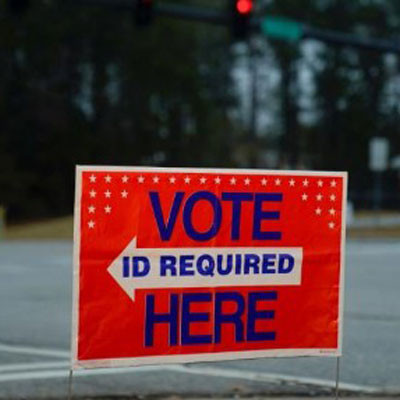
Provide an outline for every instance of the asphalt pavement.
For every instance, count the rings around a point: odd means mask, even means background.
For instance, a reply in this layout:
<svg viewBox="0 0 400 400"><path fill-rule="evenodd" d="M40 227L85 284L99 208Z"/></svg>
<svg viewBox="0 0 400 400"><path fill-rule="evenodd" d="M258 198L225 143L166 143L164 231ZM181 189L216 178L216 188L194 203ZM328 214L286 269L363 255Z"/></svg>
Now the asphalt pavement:
<svg viewBox="0 0 400 400"><path fill-rule="evenodd" d="M65 397L68 390L68 362L70 341L72 256L72 243L65 241L47 241L29 242L0 242L0 398ZM340 376L341 388L349 393L386 394L400 394L400 241L369 240L365 241L349 241L347 247L344 334L344 355L340 362ZM162 367L154 366L127 369L93 370L76 373L73 380L73 395L144 395L208 396L278 394L330 394L335 385L336 360L328 358L298 358L294 359L265 359L167 366Z"/></svg>

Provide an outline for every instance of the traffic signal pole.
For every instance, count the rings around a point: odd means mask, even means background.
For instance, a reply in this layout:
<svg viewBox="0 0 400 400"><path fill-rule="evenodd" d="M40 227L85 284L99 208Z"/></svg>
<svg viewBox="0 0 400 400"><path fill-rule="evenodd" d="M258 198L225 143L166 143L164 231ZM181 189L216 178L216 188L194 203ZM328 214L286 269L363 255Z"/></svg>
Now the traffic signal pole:
<svg viewBox="0 0 400 400"><path fill-rule="evenodd" d="M230 16L225 13L218 10L214 10L197 7L186 6L178 4L159 4L155 6L155 14L161 16L203 22L219 25L227 25L230 20Z"/></svg>
<svg viewBox="0 0 400 400"><path fill-rule="evenodd" d="M400 42L398 43L391 40L373 38L350 34L332 30L321 29L305 25L303 27L303 33L301 39L315 39L331 45L355 47L360 49L376 51L384 53L400 53Z"/></svg>
<svg viewBox="0 0 400 400"><path fill-rule="evenodd" d="M153 9L154 16L167 17L207 23L225 26L230 23L231 17L224 11L217 10L200 7L169 3L165 4L157 2L154 2ZM66 0L65 3L72 4L90 6L104 6L111 7L115 9L124 10L135 11L136 2L131 0Z"/></svg>
<svg viewBox="0 0 400 400"><path fill-rule="evenodd" d="M352 34L333 30L317 28L288 18L276 16L267 16L259 19L258 27L265 36L275 39L280 39L285 41L294 42L305 39L311 39L320 41L331 45L352 47L365 50L377 51L383 53L391 53L400 54L400 42L396 42L392 40L384 39L380 39Z"/></svg>
<svg viewBox="0 0 400 400"><path fill-rule="evenodd" d="M249 23L250 31L262 33L265 36L274 39L279 39L291 42L306 39L311 39L320 41L331 45L352 47L360 49L376 51L383 53L391 53L400 54L400 42L387 39L381 39L357 35L333 30L317 28L291 19L279 16L252 16ZM225 26L230 25L234 23L231 13L221 10L192 6L188 6L179 4L163 3L154 1L153 12L155 16L168 17ZM132 0L64 0L63 3L80 5L113 7L114 9L129 10L134 11L136 2ZM237 0L230 0L234 2Z"/></svg>

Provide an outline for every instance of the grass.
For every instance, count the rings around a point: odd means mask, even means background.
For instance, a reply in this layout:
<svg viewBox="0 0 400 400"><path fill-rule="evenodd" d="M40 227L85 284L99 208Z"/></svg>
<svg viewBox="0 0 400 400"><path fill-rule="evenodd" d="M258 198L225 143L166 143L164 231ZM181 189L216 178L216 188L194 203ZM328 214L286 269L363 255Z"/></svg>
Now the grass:
<svg viewBox="0 0 400 400"><path fill-rule="evenodd" d="M350 238L400 238L400 226L396 226L394 227L390 227L386 228L382 227L374 228L351 228L347 230L347 236Z"/></svg>
<svg viewBox="0 0 400 400"><path fill-rule="evenodd" d="M4 238L12 240L31 240L50 239L59 240L63 239L72 240L73 232L73 216L70 216L48 220L21 224L10 226L6 228ZM352 228L347 230L347 236L351 238L400 238L400 226L394 226L396 227L382 228Z"/></svg>
<svg viewBox="0 0 400 400"><path fill-rule="evenodd" d="M4 238L14 240L23 239L27 240L44 239L68 239L72 240L73 232L73 216L68 216L66 217L56 218L49 220L14 225L6 228Z"/></svg>

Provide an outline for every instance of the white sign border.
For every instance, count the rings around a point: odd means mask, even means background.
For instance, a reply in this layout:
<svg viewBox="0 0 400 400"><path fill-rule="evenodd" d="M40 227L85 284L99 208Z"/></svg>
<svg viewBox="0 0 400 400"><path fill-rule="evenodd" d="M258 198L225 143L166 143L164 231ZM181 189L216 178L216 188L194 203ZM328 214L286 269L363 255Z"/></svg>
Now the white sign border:
<svg viewBox="0 0 400 400"><path fill-rule="evenodd" d="M347 172L329 171L321 171L246 169L212 168L188 168L154 167L139 166L135 167L119 166L103 166L77 165L75 173L75 193L74 216L73 249L72 323L71 336L71 370L97 368L123 367L156 364L169 364L199 362L207 362L240 359L299 357L313 356L342 357L343 334L344 292L345 260L346 224L346 205L348 176ZM278 349L206 353L148 356L128 358L85 360L79 361L77 356L78 346L78 334L79 276L81 205L82 173L87 171L118 172L158 172L166 173L170 172L181 173L209 173L243 175L260 175L264 174L273 175L310 176L318 176L339 177L343 179L342 194L341 255L340 262L338 324L338 345L336 349L318 349L314 348L294 349Z"/></svg>

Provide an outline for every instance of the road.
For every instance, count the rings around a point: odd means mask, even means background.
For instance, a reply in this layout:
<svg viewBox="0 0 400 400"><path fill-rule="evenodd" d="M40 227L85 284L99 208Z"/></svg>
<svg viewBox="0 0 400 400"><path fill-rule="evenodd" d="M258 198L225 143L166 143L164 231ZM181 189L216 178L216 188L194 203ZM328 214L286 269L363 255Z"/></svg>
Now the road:
<svg viewBox="0 0 400 400"><path fill-rule="evenodd" d="M22 242L4 242L0 244L0 398L21 397L46 397L65 396L67 392L67 383L70 330L71 302L71 263L72 245L68 242ZM374 391L400 391L400 241L350 241L347 246L344 334L344 355L341 361L341 380L344 389ZM112 370L99 370L76 374L73 385L74 394L84 395L133 394L219 395L235 393L240 394L309 392L334 385L336 363L334 359L302 358L298 359L268 359L236 361L183 366L153 367Z"/></svg>

